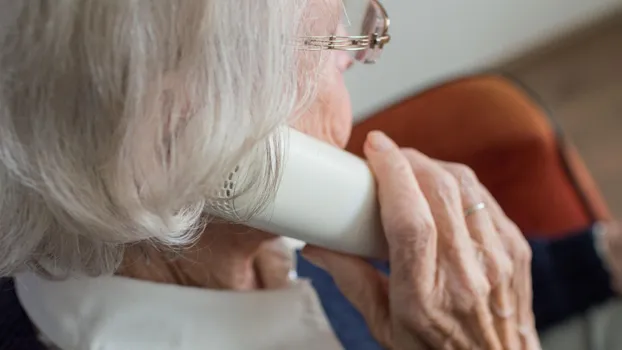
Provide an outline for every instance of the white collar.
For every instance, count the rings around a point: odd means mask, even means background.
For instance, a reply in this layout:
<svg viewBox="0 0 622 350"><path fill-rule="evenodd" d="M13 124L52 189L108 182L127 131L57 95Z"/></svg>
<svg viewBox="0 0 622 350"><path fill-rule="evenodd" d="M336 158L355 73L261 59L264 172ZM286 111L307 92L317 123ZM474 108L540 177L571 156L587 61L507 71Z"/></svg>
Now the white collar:
<svg viewBox="0 0 622 350"><path fill-rule="evenodd" d="M105 277L57 282L47 281L29 273L16 276L16 288L20 301L33 322L48 339L64 350L111 349L153 350L164 349L192 350L199 349L234 350L266 349L335 350L343 349L330 327L316 294L309 282L305 280L295 281L289 289L271 291L237 292L211 290L154 283L119 277Z"/></svg>

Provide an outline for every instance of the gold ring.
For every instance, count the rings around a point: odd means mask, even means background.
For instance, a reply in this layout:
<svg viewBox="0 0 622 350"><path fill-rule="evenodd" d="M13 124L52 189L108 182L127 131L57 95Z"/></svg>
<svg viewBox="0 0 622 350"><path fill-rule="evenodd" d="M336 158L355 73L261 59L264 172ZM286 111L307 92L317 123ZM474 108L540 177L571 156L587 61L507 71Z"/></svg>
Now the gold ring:
<svg viewBox="0 0 622 350"><path fill-rule="evenodd" d="M486 204L484 202L480 202L464 210L464 216L467 217L471 216L472 215L478 211L482 210L486 208Z"/></svg>

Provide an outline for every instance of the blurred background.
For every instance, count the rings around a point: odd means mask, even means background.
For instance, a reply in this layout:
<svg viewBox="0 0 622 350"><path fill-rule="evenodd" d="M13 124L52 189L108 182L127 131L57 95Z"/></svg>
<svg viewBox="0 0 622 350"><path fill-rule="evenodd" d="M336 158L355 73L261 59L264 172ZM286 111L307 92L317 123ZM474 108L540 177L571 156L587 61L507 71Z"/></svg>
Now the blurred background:
<svg viewBox="0 0 622 350"><path fill-rule="evenodd" d="M579 151L603 193L613 215L622 219L622 104L622 0L405 0L385 0L384 4L392 20L391 27L392 41L377 64L372 66L357 65L346 78L352 95L355 117L359 121L388 105L454 77L490 69L509 72L538 95Z"/></svg>
<svg viewBox="0 0 622 350"><path fill-rule="evenodd" d="M383 127L383 119L396 117L390 122L397 126L393 133L434 157L459 161L470 165L525 234L548 231L551 237L567 237L569 231L596 221L622 218L622 0L384 0L391 22L392 41L376 65L355 65L346 78L352 98L356 122L362 124L356 129ZM622 302L615 300L601 305L601 301L580 306L582 312L541 334L544 350L621 349ZM469 94L470 85L459 78L488 72L503 73L537 104L536 110L545 123L531 125L531 138L525 144L506 138L519 128L508 119L517 103L510 90ZM576 251L567 251L568 258L575 263L570 269L580 274L597 276ZM571 286L559 285L564 291L595 293L594 286L576 284ZM586 167L575 167L569 157L577 149ZM534 306L542 298L544 310L557 300L540 297L534 297ZM588 210L587 220L578 220L578 207ZM356 137L353 149L360 148L365 135ZM453 94L448 86L462 86L461 94ZM484 153L468 153L485 143ZM578 197L563 197L570 187ZM557 152L572 147L572 153ZM542 143L532 144L533 136ZM565 188L569 175L572 185ZM436 94L423 93L433 88ZM488 135L504 135L496 139Z"/></svg>

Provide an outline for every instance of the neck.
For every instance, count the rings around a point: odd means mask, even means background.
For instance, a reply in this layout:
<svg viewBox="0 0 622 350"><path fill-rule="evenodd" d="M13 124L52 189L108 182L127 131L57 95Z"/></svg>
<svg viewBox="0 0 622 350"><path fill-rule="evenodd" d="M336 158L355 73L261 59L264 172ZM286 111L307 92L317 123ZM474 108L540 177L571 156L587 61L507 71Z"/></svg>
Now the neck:
<svg viewBox="0 0 622 350"><path fill-rule="evenodd" d="M227 224L211 224L201 235L198 241L195 245L174 251L169 248L158 247L153 245L142 245L133 247L128 250L118 274L127 277L155 282L213 289L250 290L263 288L265 283L262 278L262 270L266 265L258 266L267 248L270 249L277 237L266 233L249 229L243 226ZM277 272L287 274L286 270Z"/></svg>

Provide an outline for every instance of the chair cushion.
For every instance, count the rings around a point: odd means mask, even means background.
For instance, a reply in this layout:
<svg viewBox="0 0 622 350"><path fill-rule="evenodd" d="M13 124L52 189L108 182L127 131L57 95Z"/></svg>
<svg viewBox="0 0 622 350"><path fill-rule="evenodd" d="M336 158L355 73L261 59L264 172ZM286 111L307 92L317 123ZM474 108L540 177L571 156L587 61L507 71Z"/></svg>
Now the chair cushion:
<svg viewBox="0 0 622 350"><path fill-rule="evenodd" d="M588 226L595 220L610 218L606 205L576 152L560 147L557 131L552 125L546 112L535 100L510 79L496 75L481 75L453 81L434 88L407 99L365 120L354 128L348 150L360 156L366 135L371 130L382 130L402 146L415 148L434 158L466 164L473 168L480 180L491 192L509 216L525 232L532 236L550 237ZM573 155L570 162L567 154Z"/></svg>

